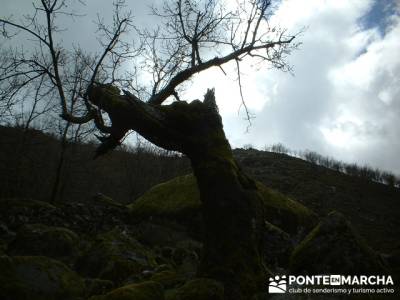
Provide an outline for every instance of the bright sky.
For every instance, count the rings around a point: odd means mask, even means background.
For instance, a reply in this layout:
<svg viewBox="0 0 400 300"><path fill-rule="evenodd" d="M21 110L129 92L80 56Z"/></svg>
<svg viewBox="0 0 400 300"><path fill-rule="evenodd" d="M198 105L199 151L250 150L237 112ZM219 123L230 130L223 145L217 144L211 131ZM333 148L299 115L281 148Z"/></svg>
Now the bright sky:
<svg viewBox="0 0 400 300"><path fill-rule="evenodd" d="M213 69L195 77L192 85L184 96L188 99L201 98L207 88L215 87L217 99L227 135L234 148L249 144L259 148L280 142L292 149L299 150L309 149L349 162L365 163L400 174L400 71L400 32L399 1L393 0L282 0L273 19L294 33L304 27L308 28L300 38L302 46L289 57L290 64L294 66L294 76L274 70L252 68L250 64L243 68L243 82L245 99L249 108L257 116L246 134L247 122L243 120L243 109L238 115L240 100L235 72L229 72L230 66L223 67L228 73L227 77L218 69ZM87 16L65 26L71 29L63 35L64 42L71 45L76 38L84 47L93 48L95 27L90 20L95 19L96 13L110 17L111 1L101 0L89 0L83 11ZM155 1L128 1L139 25L148 25L155 21L148 14L148 6ZM19 0L3 0L0 15L19 14L30 9L31 1Z"/></svg>

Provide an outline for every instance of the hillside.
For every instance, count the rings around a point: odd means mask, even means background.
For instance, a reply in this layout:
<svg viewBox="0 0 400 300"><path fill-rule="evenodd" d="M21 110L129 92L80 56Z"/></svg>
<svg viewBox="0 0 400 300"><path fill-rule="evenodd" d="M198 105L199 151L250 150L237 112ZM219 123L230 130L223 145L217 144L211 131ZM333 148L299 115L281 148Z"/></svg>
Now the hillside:
<svg viewBox="0 0 400 300"><path fill-rule="evenodd" d="M0 126L0 197L17 197L30 198L33 194L36 200L49 201L53 190L58 170L61 178L56 197L57 202L83 202L90 198L98 193L102 193L127 204L142 194L155 184L189 172L189 164L176 155L166 156L164 152L155 149L145 148L137 148L130 152L119 150L115 151L104 157L93 160L96 147L93 143L82 144L71 142L66 143L64 157L61 156L62 150L61 142L55 138L36 130L30 129L26 131L18 128L4 127ZM62 166L59 168L62 157Z"/></svg>
<svg viewBox="0 0 400 300"><path fill-rule="evenodd" d="M358 177L348 175L322 167L288 155L252 149L234 149L234 155L243 168L253 177L268 186L292 197L313 210L322 217L334 209L346 215L373 247L384 252L389 252L400 248L400 189ZM92 159L95 148L95 144L80 144L70 143L67 148L62 174L62 183L58 198L58 202L83 202L100 192L122 203L130 203L151 187L159 183L190 172L190 163L184 158L175 155L167 156L162 152L158 153L152 149L137 149L133 152L115 151L104 157L96 160ZM55 138L35 130L29 130L24 134L22 130L8 127L0 127L0 197L14 197L33 198L37 200L48 201L59 159L60 143Z"/></svg>
<svg viewBox="0 0 400 300"><path fill-rule="evenodd" d="M54 203L48 202L54 182L54 176L60 157L60 142L53 137L34 130L23 131L0 126L0 299L11 300L137 300L187 300L224 299L224 286L216 280L198 277L203 246L204 234L202 207L195 177L191 174L188 161L183 157L150 148L115 151L97 160L91 160L96 145L70 143L66 149L61 175L61 185ZM287 155L249 149L235 149L234 154L241 167L256 180L256 188L262 199L260 210L265 212L258 248L267 277L284 274L389 274L398 282L400 269L399 252L399 189L341 173ZM251 299L272 299L266 290L259 290ZM374 299L398 299L390 288L388 294ZM343 296L336 299L360 299L356 296ZM306 299L300 296L290 299Z"/></svg>
<svg viewBox="0 0 400 300"><path fill-rule="evenodd" d="M282 154L253 150L236 149L233 153L249 174L266 185L278 190L287 195L291 196L316 212L321 216L325 215L334 209L346 215L374 248L384 251L391 251L400 247L400 201L400 189L378 183L362 178L348 175L309 163L301 159Z"/></svg>

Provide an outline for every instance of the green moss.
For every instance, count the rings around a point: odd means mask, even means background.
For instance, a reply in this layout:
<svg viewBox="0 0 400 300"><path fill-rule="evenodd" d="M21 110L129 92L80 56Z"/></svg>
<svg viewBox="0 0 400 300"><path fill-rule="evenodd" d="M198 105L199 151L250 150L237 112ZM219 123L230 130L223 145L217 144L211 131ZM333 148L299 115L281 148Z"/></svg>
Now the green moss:
<svg viewBox="0 0 400 300"><path fill-rule="evenodd" d="M301 255L310 248L311 242L319 235L321 226L319 223L299 244L295 247L291 255L290 262L292 267L298 264L296 261L299 260Z"/></svg>
<svg viewBox="0 0 400 300"><path fill-rule="evenodd" d="M44 300L69 299L75 298L83 294L85 288L83 280L74 272L60 262L46 257L36 256L28 256L14 257L2 256L0 259L0 299L27 300L33 300L40 299Z"/></svg>
<svg viewBox="0 0 400 300"><path fill-rule="evenodd" d="M290 259L290 268L292 273L327 274L383 274L387 273L383 267L377 255L366 243L364 239L360 236L349 222L345 219L343 215L337 212L332 212L317 225L294 250Z"/></svg>
<svg viewBox="0 0 400 300"><path fill-rule="evenodd" d="M204 223L206 228L205 243L214 246L206 248L199 271L202 276L217 279L225 284L227 290L232 297L241 293L249 295L258 290L265 280L262 265L262 258L252 243L250 222L248 218L252 218L252 211L255 206L255 214L265 217L269 222L296 236L299 231L309 229L316 221L316 215L299 203L265 187L260 183L256 183L242 173L235 164L224 161L211 161L206 164L203 170L196 169L197 175L201 176L205 203L200 203L200 196L195 177L191 175L179 177L155 187L129 206L133 214L138 216L156 216L176 219L183 216L202 215L202 211L207 211ZM198 219L200 228L204 224ZM286 258L292 249L288 249ZM226 165L219 168L221 163ZM204 210L200 209L204 205Z"/></svg>
<svg viewBox="0 0 400 300"><path fill-rule="evenodd" d="M141 197L128 206L132 213L139 216L152 216L175 217L184 216L198 211L201 206L200 197L195 177L192 175L185 175L157 185L152 188Z"/></svg>
<svg viewBox="0 0 400 300"><path fill-rule="evenodd" d="M175 290L171 291L166 294L166 300L224 300L224 288L222 284L214 280L205 278L197 278L186 283L181 287Z"/></svg>
<svg viewBox="0 0 400 300"><path fill-rule="evenodd" d="M158 109L165 113L170 128L176 130L182 137L182 141L185 145L184 151L190 158L195 160L199 153L202 158L207 156L217 159L230 160L234 166L231 149L226 137L223 129L222 120L214 106L210 110L210 106L198 100L189 103L182 101L173 103L169 105L160 106Z"/></svg>
<svg viewBox="0 0 400 300"><path fill-rule="evenodd" d="M288 233L284 232L283 230L272 224L266 221L265 222L265 227L262 232L262 236L261 243L259 247L261 255L265 264L270 268L275 270L284 268L283 269L287 268L289 261L289 257L293 250L293 241Z"/></svg>
<svg viewBox="0 0 400 300"><path fill-rule="evenodd" d="M90 300L164 300L164 292L162 286L158 283L150 281L140 283L127 285L120 288L114 290L104 296L100 296L90 298Z"/></svg>
<svg viewBox="0 0 400 300"><path fill-rule="evenodd" d="M178 217L191 217L200 211L201 205L200 196L195 177L191 174L179 177L155 186L134 202L128 206L133 215L138 216L158 216L174 218ZM297 233L300 227L310 229L317 222L317 218L316 214L298 202L285 196L278 192L266 187L262 183L258 182L256 184L263 200L264 210L267 220L277 226L290 233Z"/></svg>
<svg viewBox="0 0 400 300"><path fill-rule="evenodd" d="M267 187L258 181L257 186L262 196L264 207L265 218L271 223L289 233L294 234L298 232L302 228L306 231L308 231L317 223L318 219L317 215L312 211L300 203L278 192Z"/></svg>
<svg viewBox="0 0 400 300"><path fill-rule="evenodd" d="M131 275L140 274L143 270L155 267L156 263L152 253L146 248L133 238L117 230L111 231L97 236L91 248L82 256L77 260L76 267L79 273L89 277L110 280L117 283L121 283L125 279Z"/></svg>
<svg viewBox="0 0 400 300"><path fill-rule="evenodd" d="M100 85L98 86L94 86L90 92L90 98L93 103L100 106L108 111L109 110L114 106L123 105L127 103L122 102L119 96L120 95L120 91L118 87L111 85Z"/></svg>

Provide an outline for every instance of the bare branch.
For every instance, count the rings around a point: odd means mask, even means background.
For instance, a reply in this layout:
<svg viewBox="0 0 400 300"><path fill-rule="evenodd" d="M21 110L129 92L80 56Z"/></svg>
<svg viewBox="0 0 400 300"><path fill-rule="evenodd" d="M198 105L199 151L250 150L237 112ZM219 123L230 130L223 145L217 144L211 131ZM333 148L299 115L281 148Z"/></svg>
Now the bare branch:
<svg viewBox="0 0 400 300"><path fill-rule="evenodd" d="M267 12L271 5L271 1L267 0L263 1L256 0L238 1L238 9L234 11L228 11L215 0L200 1L196 0L187 1L177 0L171 3L166 2L161 10L153 8L153 14L165 20L165 26L155 34L151 36L152 40L151 46L148 51L152 53L154 64L148 67L152 70L154 81L152 94L148 101L152 104L159 105L172 95L178 86L188 80L195 74L215 66L220 67L224 64L234 60L239 63L246 57L259 59L281 69L290 69L284 59L285 54L296 48L293 42L297 35L287 35L285 31L270 27ZM168 71L168 76L160 76L164 70ZM148 33L143 34L150 38ZM174 43L170 43L171 37ZM160 65L164 65L161 70Z"/></svg>
<svg viewBox="0 0 400 300"><path fill-rule="evenodd" d="M241 56L250 53L251 51L263 49L267 50L274 47L279 46L284 46L285 44L289 44L294 40L295 36L292 36L286 40L282 40L275 42L265 44L256 46L249 46L242 48L227 55L222 57L216 57L208 61L189 68L185 70L180 72L172 78L166 87L158 93L149 99L149 103L159 105L172 95L176 87L187 80L192 76L197 73L201 72L215 66L220 66L230 61L240 59Z"/></svg>
<svg viewBox="0 0 400 300"><path fill-rule="evenodd" d="M110 143L115 145L122 133L129 129L114 131L121 125L97 99L90 97L94 89L107 83L123 89L125 96L117 95L128 101L134 100L135 105L141 112L146 113L138 102L148 100L143 105L160 106L169 96L180 102L179 94L186 86L182 84L189 81L194 75L213 67L219 67L226 76L223 65L233 61L236 65L241 101L246 113L246 117L249 122L252 117L245 102L239 65L246 59L253 59L279 69L290 70L285 60L287 54L298 46L293 42L298 34L290 35L284 29L272 28L268 20L271 0L237 0L237 9L230 10L217 0L177 0L165 1L161 9L153 8L153 14L160 18L162 24L155 30L141 30L132 25L130 12L124 13L124 0L116 0L112 24L105 24L100 17L98 21L98 30L100 49L99 53L87 53L79 48L68 49L57 42L57 35L61 30L57 25L57 16L61 14L72 18L78 15L67 10L67 0L40 0L38 6L34 6L34 14L25 18L24 22L18 24L6 19L0 19L5 37L9 37L8 27L23 31L32 36L34 45L32 52L27 52L23 49L10 49L11 54L6 59L8 63L0 62L0 84L5 86L0 96L9 103L31 85L58 93L59 109L58 113L70 123L83 124L92 121L101 132L114 135ZM140 39L139 45L126 41L126 33L133 27ZM36 84L40 80L44 80L42 85Z"/></svg>
<svg viewBox="0 0 400 300"><path fill-rule="evenodd" d="M22 25L3 19L0 18L0 23L4 24L3 25L3 31L2 29L3 36L8 37L7 32L5 29L5 25L9 25L16 28L20 29L30 34L34 37L38 39L39 41L43 42L46 46L50 47L50 45L46 39L28 28Z"/></svg>
<svg viewBox="0 0 400 300"><path fill-rule="evenodd" d="M236 63L238 79L238 83L241 100L241 104L238 112L240 112L240 108L243 106L245 110L246 118L246 119L248 122L249 123L246 129L247 132L249 128L252 124L250 120L254 118L249 111L245 100L244 99L242 87L241 76L239 60L237 58L235 61Z"/></svg>

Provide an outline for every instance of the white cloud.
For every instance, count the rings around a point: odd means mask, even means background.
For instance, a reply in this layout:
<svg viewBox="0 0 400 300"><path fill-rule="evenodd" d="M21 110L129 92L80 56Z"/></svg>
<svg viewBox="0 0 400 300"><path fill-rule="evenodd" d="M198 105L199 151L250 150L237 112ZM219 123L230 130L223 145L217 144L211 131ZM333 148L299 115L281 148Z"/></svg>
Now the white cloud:
<svg viewBox="0 0 400 300"><path fill-rule="evenodd" d="M263 85L262 90L271 99L257 115L256 121L249 135L237 135L239 119L229 115L225 123L228 134L235 146L250 143L260 147L266 144L281 142L294 149L312 149L348 161L354 161L392 170L400 174L400 162L397 157L400 152L400 88L398 82L400 71L400 59L397 54L400 47L400 25L397 17L391 16L391 27L386 28L386 34L382 37L376 28L365 30L360 26L359 19L372 7L373 1L292 1L284 1L278 12L276 19L293 30L302 26L308 27L302 38L303 47L289 58L295 69L295 77L273 71L257 74L257 83Z"/></svg>
<svg viewBox="0 0 400 300"><path fill-rule="evenodd" d="M388 149L396 149L400 153L398 138L400 134L400 103L400 90L398 82L400 71L400 60L396 54L400 46L400 41L398 37L400 33L400 25L397 20L382 38L377 34L366 48L364 53L347 63L337 67L332 73L332 81L334 85L335 98L339 106L346 107L347 111L357 117L356 130L352 131L346 128L340 128L341 134L351 135L350 145L357 144L353 147L347 148L345 154L350 157L357 153L359 159L400 172L400 167L395 152ZM337 128L341 123L342 112L338 109L336 115L332 116L330 128ZM371 148L379 152L385 159L376 160L377 153L372 153ZM388 157L385 151L389 151L395 155ZM331 139L327 139L331 144L336 142ZM333 149L339 153L339 149Z"/></svg>

